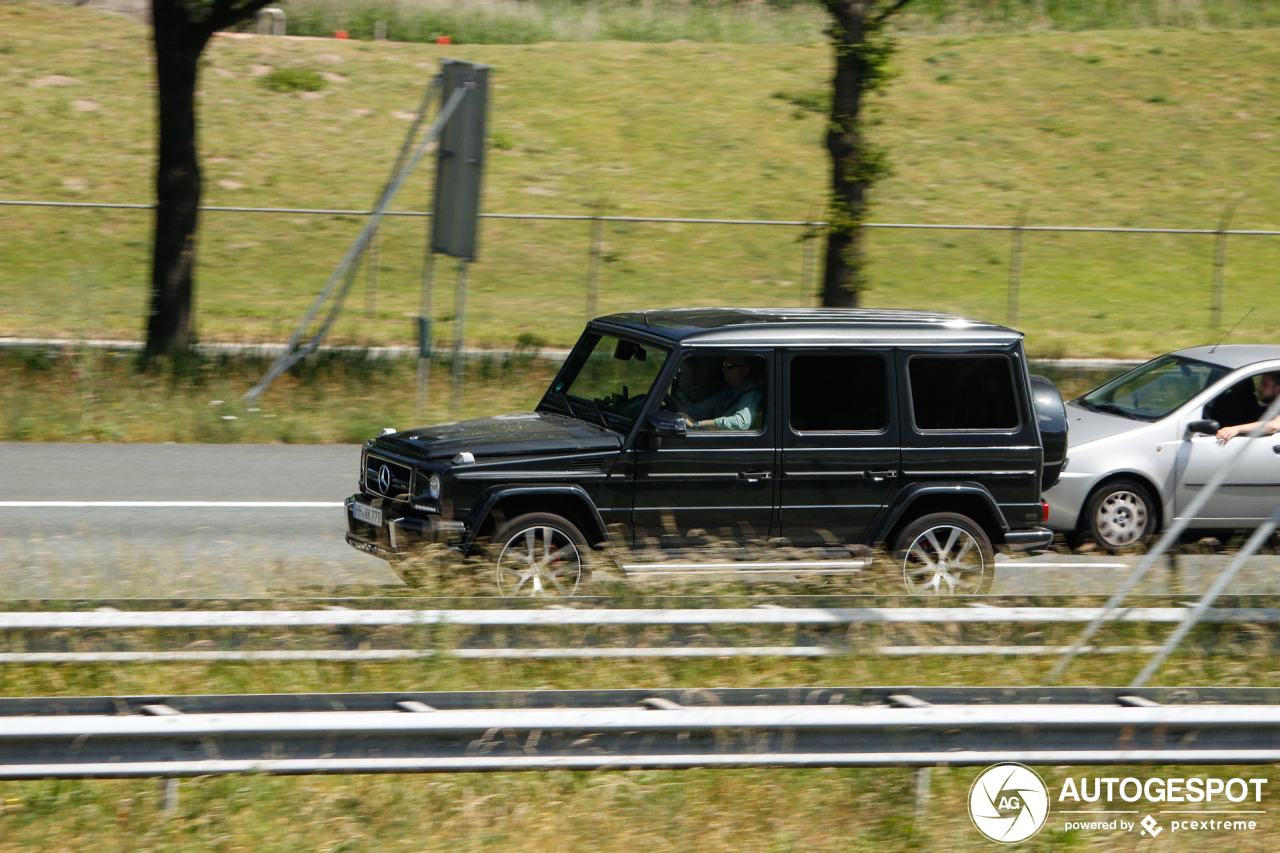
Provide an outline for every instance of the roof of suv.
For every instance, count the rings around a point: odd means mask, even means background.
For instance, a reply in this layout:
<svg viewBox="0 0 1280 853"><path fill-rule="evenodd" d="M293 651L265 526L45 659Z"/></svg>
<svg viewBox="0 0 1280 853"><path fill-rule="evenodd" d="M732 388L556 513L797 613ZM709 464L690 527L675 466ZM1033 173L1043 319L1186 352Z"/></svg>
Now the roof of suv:
<svg viewBox="0 0 1280 853"><path fill-rule="evenodd" d="M884 309L790 308L685 308L611 314L593 321L682 342L745 344L893 343L978 344L1011 345L1022 339L1022 333L999 325L943 313Z"/></svg>

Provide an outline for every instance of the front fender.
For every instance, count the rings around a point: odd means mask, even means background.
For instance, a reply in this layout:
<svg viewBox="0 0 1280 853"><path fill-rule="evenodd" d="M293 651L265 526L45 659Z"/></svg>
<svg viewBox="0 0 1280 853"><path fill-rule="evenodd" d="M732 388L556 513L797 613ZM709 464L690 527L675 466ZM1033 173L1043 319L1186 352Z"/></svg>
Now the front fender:
<svg viewBox="0 0 1280 853"><path fill-rule="evenodd" d="M595 529L582 531L590 542L598 542L607 538L607 530L598 510L588 494L581 486L569 484L522 484L492 486L483 491L464 520L467 532L461 546L462 553L469 553L483 524L499 501L515 496L554 495L570 498L581 504L585 517Z"/></svg>

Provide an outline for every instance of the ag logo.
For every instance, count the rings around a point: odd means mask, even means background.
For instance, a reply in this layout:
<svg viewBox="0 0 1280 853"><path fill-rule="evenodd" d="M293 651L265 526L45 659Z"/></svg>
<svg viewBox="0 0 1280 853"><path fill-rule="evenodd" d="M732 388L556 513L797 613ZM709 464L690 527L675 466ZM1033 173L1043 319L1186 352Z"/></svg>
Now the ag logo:
<svg viewBox="0 0 1280 853"><path fill-rule="evenodd" d="M1029 767L1014 763L1002 763L988 768L975 779L969 794L969 812L975 827L990 840L1003 843L1016 843L1032 837L1042 828L1048 816L1050 800L1047 787L1039 775Z"/></svg>

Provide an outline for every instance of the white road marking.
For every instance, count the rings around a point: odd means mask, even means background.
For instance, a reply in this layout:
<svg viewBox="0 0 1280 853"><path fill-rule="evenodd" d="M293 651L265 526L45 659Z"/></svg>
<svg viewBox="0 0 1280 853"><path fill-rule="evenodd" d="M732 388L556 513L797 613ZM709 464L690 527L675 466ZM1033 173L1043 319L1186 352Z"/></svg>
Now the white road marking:
<svg viewBox="0 0 1280 853"><path fill-rule="evenodd" d="M0 508L336 508L345 506L343 502L267 501L75 501L0 501Z"/></svg>

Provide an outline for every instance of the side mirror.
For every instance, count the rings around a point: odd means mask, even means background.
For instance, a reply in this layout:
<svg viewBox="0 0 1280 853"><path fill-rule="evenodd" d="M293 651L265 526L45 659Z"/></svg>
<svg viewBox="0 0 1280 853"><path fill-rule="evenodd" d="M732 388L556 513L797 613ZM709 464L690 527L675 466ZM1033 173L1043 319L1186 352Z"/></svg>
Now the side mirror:
<svg viewBox="0 0 1280 853"><path fill-rule="evenodd" d="M1211 419L1198 419L1187 424L1187 431L1194 434L1215 435L1221 428L1219 422Z"/></svg>
<svg viewBox="0 0 1280 853"><path fill-rule="evenodd" d="M674 412L657 411L649 415L647 432L652 435L663 438L684 438L687 434L687 428L683 417Z"/></svg>

